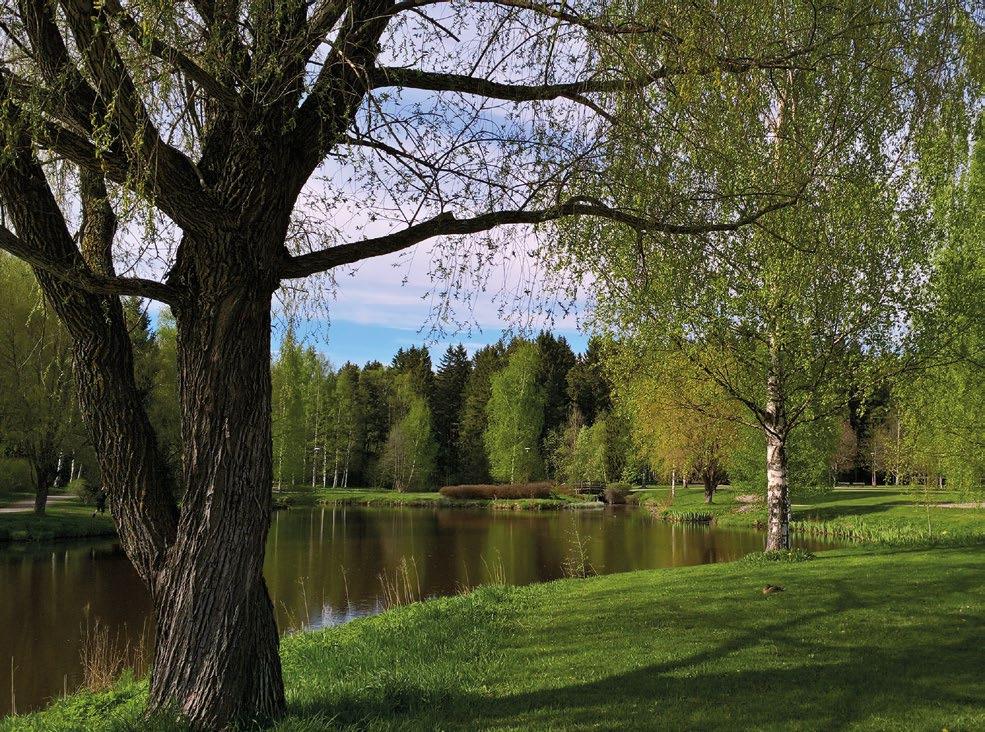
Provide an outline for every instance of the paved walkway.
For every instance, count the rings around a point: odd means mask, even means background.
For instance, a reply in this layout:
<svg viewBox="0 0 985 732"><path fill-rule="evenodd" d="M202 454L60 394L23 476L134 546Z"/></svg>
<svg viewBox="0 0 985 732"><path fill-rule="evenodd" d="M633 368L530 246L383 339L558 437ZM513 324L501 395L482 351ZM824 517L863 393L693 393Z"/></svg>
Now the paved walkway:
<svg viewBox="0 0 985 732"><path fill-rule="evenodd" d="M14 513L29 512L34 510L34 498L23 499L16 501L4 507L0 508L0 514L7 513ZM73 500L75 497L71 495L50 495L48 498L47 506L66 501Z"/></svg>

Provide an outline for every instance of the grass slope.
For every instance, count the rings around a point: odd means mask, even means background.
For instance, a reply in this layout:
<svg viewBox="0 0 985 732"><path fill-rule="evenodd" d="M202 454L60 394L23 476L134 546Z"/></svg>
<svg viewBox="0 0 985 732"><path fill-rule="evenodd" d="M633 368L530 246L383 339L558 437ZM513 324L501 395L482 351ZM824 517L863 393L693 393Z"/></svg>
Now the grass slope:
<svg viewBox="0 0 985 732"><path fill-rule="evenodd" d="M980 548L940 548L933 550L841 550L806 563L762 565L744 562L632 573L519 588L486 587L466 596L420 603L333 629L285 637L282 649L291 714L275 728L282 731L322 730L331 727L370 729L761 729L985 729L985 678L981 674L981 649L985 643L985 552ZM75 695L40 714L0 721L0 730L72 730L173 729L165 723L148 724L138 719L145 685L126 681L112 693ZM766 596L760 591L765 583L783 584L787 591Z"/></svg>
<svg viewBox="0 0 985 732"><path fill-rule="evenodd" d="M114 536L116 532L112 519L108 514L92 516L93 508L82 505L73 500L54 503L49 505L44 516L37 516L32 512L0 513L0 541L42 541L58 539L104 536Z"/></svg>

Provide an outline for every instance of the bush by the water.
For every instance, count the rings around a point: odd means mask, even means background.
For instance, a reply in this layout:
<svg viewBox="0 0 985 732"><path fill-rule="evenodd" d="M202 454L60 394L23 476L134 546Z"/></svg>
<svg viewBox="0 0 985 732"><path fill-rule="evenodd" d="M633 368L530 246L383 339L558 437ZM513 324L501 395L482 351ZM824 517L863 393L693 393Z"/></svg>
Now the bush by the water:
<svg viewBox="0 0 985 732"><path fill-rule="evenodd" d="M612 483L607 485L603 492L603 496L605 503L612 505L622 505L627 503L627 498L630 494L631 490L631 486L627 483Z"/></svg>
<svg viewBox="0 0 985 732"><path fill-rule="evenodd" d="M753 564L764 564L776 562L795 563L809 561L815 559L815 555L810 551L798 548L787 550L777 550L751 553L742 557L740 561Z"/></svg>
<svg viewBox="0 0 985 732"><path fill-rule="evenodd" d="M89 506L94 506L99 492L99 487L90 483L84 478L78 478L68 483L66 487L67 491L73 494L79 499L82 504Z"/></svg>
<svg viewBox="0 0 985 732"><path fill-rule="evenodd" d="M440 494L446 498L461 499L477 499L481 500L506 499L551 498L555 486L549 482L537 482L533 483L500 485L487 485L483 484L446 486L440 488Z"/></svg>

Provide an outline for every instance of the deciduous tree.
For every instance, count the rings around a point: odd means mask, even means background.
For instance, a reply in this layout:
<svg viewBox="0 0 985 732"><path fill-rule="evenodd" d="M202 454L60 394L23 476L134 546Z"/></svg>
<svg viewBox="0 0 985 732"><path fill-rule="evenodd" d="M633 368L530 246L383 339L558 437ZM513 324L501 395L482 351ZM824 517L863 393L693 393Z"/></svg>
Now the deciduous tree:
<svg viewBox="0 0 985 732"><path fill-rule="evenodd" d="M492 376L490 383L490 397L486 406L487 422L484 439L492 477L497 481L510 483L523 482L539 477L544 469L540 452L540 438L544 417L545 394L543 385L537 380L541 368L539 351L536 344L526 341L514 341L505 367Z"/></svg>

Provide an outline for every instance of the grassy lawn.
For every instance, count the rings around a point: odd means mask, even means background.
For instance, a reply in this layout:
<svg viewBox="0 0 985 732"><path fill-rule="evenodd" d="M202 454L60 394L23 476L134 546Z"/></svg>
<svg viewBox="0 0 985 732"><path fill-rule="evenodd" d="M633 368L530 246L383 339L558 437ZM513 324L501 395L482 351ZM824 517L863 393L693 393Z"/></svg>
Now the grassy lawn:
<svg viewBox="0 0 985 732"><path fill-rule="evenodd" d="M924 492L917 488L883 488L847 487L809 497L794 497L793 512L794 530L893 545L960 544L985 542L985 508L944 508L940 504L968 501L970 497L948 491ZM712 505L704 503L702 491L698 489L685 491L678 489L675 499L671 503L668 489L660 487L639 492L640 502L655 513L669 520L683 521L700 519L709 520L720 526L737 526L762 525L767 518L763 502L750 504L737 501L738 491L727 489L718 491Z"/></svg>
<svg viewBox="0 0 985 732"><path fill-rule="evenodd" d="M914 550L858 548L827 553L811 562L758 564L744 562L641 572L515 588L489 587L464 596L417 604L329 630L287 637L282 648L291 714L277 730L321 730L331 726L357 729L793 729L952 730L985 728L985 678L981 673L981 650L985 641L985 550L969 547ZM138 719L145 685L123 682L113 693L75 695L42 714L0 721L0 730L161 729ZM782 584L786 591L765 596L760 592L765 583Z"/></svg>
<svg viewBox="0 0 985 732"><path fill-rule="evenodd" d="M39 517L32 512L0 513L0 541L33 541L115 535L116 531L111 517L107 514L92 516L92 507L82 505L73 499L51 504L47 507L45 516Z"/></svg>

